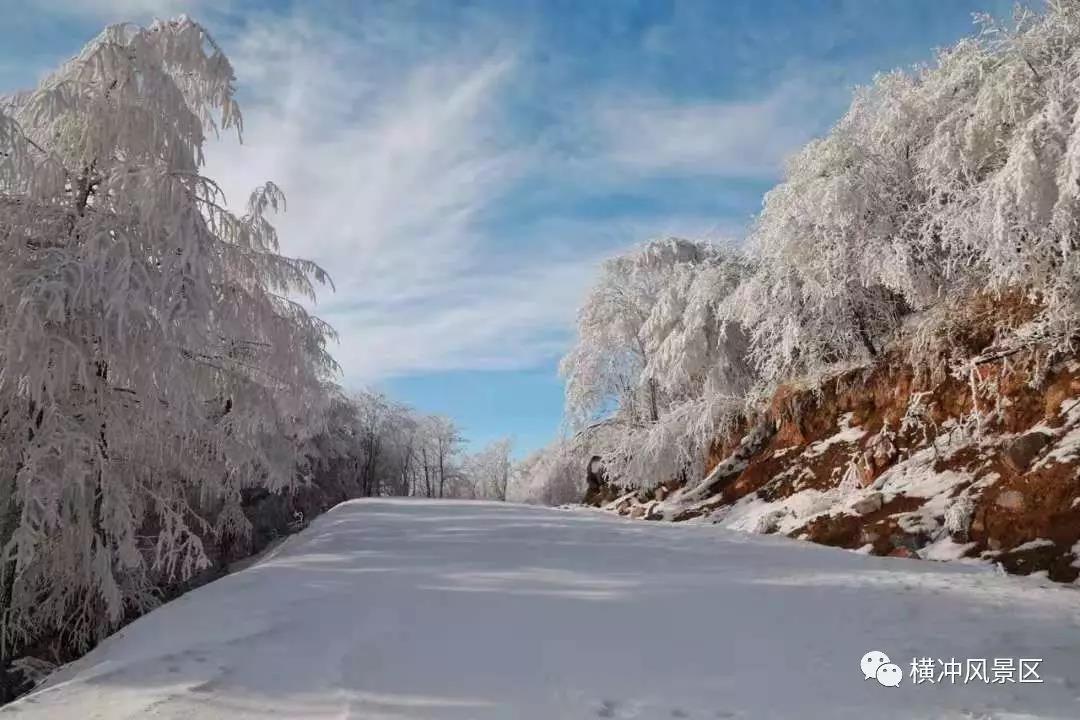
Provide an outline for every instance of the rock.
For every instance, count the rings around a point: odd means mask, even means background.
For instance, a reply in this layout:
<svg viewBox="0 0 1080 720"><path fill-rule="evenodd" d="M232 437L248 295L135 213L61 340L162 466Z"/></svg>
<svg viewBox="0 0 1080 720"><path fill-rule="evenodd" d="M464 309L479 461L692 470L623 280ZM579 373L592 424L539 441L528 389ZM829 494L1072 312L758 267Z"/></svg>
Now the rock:
<svg viewBox="0 0 1080 720"><path fill-rule="evenodd" d="M997 551L1001 550L1002 546L1001 541L996 538L991 537L987 539L987 546L993 551Z"/></svg>
<svg viewBox="0 0 1080 720"><path fill-rule="evenodd" d="M868 544L872 545L876 543L881 536L876 532L862 528L860 536L860 543L864 545Z"/></svg>
<svg viewBox="0 0 1080 720"><path fill-rule="evenodd" d="M900 532L890 534L890 541L894 548L905 548L911 552L913 556L917 557L917 550L926 543L927 538L922 535L916 535Z"/></svg>
<svg viewBox="0 0 1080 720"><path fill-rule="evenodd" d="M974 501L966 495L962 495L953 499L946 509L944 515L944 522L946 530L954 537L962 541L967 541L975 509Z"/></svg>
<svg viewBox="0 0 1080 720"><path fill-rule="evenodd" d="M671 518L673 522L681 522L700 517L706 514L706 510L699 508L693 508L681 511L677 513Z"/></svg>
<svg viewBox="0 0 1080 720"><path fill-rule="evenodd" d="M852 504L852 508L858 515L865 515L879 510L883 505L883 495L879 492L873 492Z"/></svg>
<svg viewBox="0 0 1080 720"><path fill-rule="evenodd" d="M871 439L867 447L860 456L858 464L858 478L860 485L864 488L871 486L881 474L885 470L893 464L898 456L898 451L887 432L887 425L878 435Z"/></svg>
<svg viewBox="0 0 1080 720"><path fill-rule="evenodd" d="M661 485L656 488L654 495L655 499L661 502L667 497L668 491L666 487Z"/></svg>
<svg viewBox="0 0 1080 720"><path fill-rule="evenodd" d="M1051 439L1049 435L1038 431L1025 434L1010 441L1005 447L1002 454L1005 462L1017 475L1026 472L1032 462L1049 443Z"/></svg>
<svg viewBox="0 0 1080 720"><path fill-rule="evenodd" d="M1023 494L1016 490L1007 490L998 494L995 500L995 504L1000 507L1012 511L1019 511L1023 510L1025 506L1025 502Z"/></svg>
<svg viewBox="0 0 1080 720"><path fill-rule="evenodd" d="M898 451L892 442L883 440L878 442L873 446L872 455L872 462L875 469L879 471L884 469L891 465L898 455Z"/></svg>
<svg viewBox="0 0 1080 720"><path fill-rule="evenodd" d="M630 507L630 502L628 499L622 501L617 505L615 509L618 514L625 514Z"/></svg>
<svg viewBox="0 0 1080 720"><path fill-rule="evenodd" d="M642 517L646 514L646 510L645 506L639 505L635 505L630 509L629 513L629 517L636 519Z"/></svg>
<svg viewBox="0 0 1080 720"><path fill-rule="evenodd" d="M598 506L603 505L606 499L613 490L606 480L600 456L593 456L587 466L586 477L587 488L582 504Z"/></svg>
<svg viewBox="0 0 1080 720"><path fill-rule="evenodd" d="M856 470L857 479L860 487L866 488L872 485L878 476L878 471L874 466L871 451L867 450L862 455L857 465Z"/></svg>
<svg viewBox="0 0 1080 720"><path fill-rule="evenodd" d="M905 546L901 546L895 548L887 554L891 557L911 558L913 559L918 558L917 552Z"/></svg>
<svg viewBox="0 0 1080 720"><path fill-rule="evenodd" d="M1072 394L1069 387L1065 387L1059 384L1052 384L1044 391L1044 418L1053 418L1058 415L1063 406L1066 401Z"/></svg>
<svg viewBox="0 0 1080 720"><path fill-rule="evenodd" d="M766 447L776 433L777 425L770 415L763 416L754 428L740 440L739 444L731 454L715 466L702 481L693 488L684 491L683 497L690 501L702 500L722 492L741 475L754 457Z"/></svg>
<svg viewBox="0 0 1080 720"><path fill-rule="evenodd" d="M752 487L754 479L752 475L745 475L745 474L735 481L732 487L736 496L741 496L747 494L754 489Z"/></svg>
<svg viewBox="0 0 1080 720"><path fill-rule="evenodd" d="M765 534L771 534L776 533L779 529L780 522L787 513L779 509L775 509L759 517L754 529L754 533Z"/></svg>

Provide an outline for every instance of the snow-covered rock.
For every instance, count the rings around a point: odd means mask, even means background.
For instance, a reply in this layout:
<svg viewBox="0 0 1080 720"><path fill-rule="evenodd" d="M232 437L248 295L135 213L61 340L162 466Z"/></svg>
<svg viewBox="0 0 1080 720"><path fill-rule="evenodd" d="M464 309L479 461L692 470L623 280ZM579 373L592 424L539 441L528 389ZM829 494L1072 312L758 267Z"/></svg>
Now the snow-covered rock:
<svg viewBox="0 0 1080 720"><path fill-rule="evenodd" d="M852 504L852 508L857 514L862 515L868 514L880 510L883 505L883 497L881 492L873 492L857 500Z"/></svg>

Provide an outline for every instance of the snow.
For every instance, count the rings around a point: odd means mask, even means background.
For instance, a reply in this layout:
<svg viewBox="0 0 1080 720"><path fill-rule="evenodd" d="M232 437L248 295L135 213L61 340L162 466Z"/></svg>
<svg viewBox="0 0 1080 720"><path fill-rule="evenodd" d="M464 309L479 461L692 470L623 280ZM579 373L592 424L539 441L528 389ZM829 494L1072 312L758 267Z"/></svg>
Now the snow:
<svg viewBox="0 0 1080 720"><path fill-rule="evenodd" d="M1077 425L1080 420L1080 405L1076 398L1068 398L1060 403L1059 414L1064 417L1066 430L1063 436L1054 443L1051 450L1034 464L1032 469L1040 469L1049 465L1057 463L1063 464L1075 460L1080 451L1080 429ZM1050 434L1054 435L1061 431L1050 428Z"/></svg>
<svg viewBox="0 0 1080 720"><path fill-rule="evenodd" d="M950 470L935 471L934 466L936 457L934 448L926 448L915 453L909 458L888 469L875 481L874 486L883 493L887 503L899 495L926 499L925 503L915 510L899 515L899 525L906 531L912 533L924 532L933 534L939 529L953 500L951 496L957 486L973 482L972 474Z"/></svg>
<svg viewBox="0 0 1080 720"><path fill-rule="evenodd" d="M727 529L746 532L760 532L760 528L769 527L771 532L791 533L813 519L833 511L838 511L858 494L838 486L824 491L810 488L771 502L765 501L755 492L741 498L732 505L718 508L709 519Z"/></svg>
<svg viewBox="0 0 1080 720"><path fill-rule="evenodd" d="M787 447L778 448L773 451L772 457L778 459L783 457L790 452L799 448L800 446L796 445L786 446Z"/></svg>
<svg viewBox="0 0 1080 720"><path fill-rule="evenodd" d="M1052 547L1056 544L1051 540L1044 538L1039 538L1026 542L1011 549L1010 552L1023 552L1048 547Z"/></svg>
<svg viewBox="0 0 1080 720"><path fill-rule="evenodd" d="M922 548L919 552L920 557L928 560L943 561L958 561L963 559L968 551L974 547L976 543L957 543L950 536L946 535Z"/></svg>
<svg viewBox="0 0 1080 720"><path fill-rule="evenodd" d="M779 537L738 534L714 526L634 522L597 511L571 511L492 503L374 500L341 504L251 567L189 593L133 623L84 658L58 671L35 693L0 710L0 715L22 718L194 719L221 718L560 720L595 718L1075 718L1080 681L1075 650L1080 644L1078 588L995 574L976 567L866 556ZM913 686L906 671L915 658L1039 658L1043 684ZM886 688L863 678L858 661L869 650L884 650L906 673L900 688Z"/></svg>
<svg viewBox="0 0 1080 720"><path fill-rule="evenodd" d="M927 499L925 503L913 511L898 514L900 524L908 533L936 532L954 499L951 495L958 486L973 481L970 474L948 470L934 471L935 453L932 447L919 451L885 471L868 490L844 483L824 490L809 488L772 501L766 501L756 493L747 494L730 506L720 507L711 514L709 519L727 529L748 532L779 532L788 535L815 518L829 514L851 514L853 503L879 490L887 503L900 495ZM855 434L864 432L849 426L850 415L841 420L841 432L811 447L803 455L818 455L825 451L819 446L851 441ZM944 559L956 550L945 543L929 552L943 555L933 559ZM799 466L793 466L777 477L792 473L809 471Z"/></svg>
<svg viewBox="0 0 1080 720"><path fill-rule="evenodd" d="M1033 470L1042 468L1054 464L1064 464L1074 461L1080 453L1080 427L1072 427L1053 447L1046 455L1038 460L1033 466Z"/></svg>
<svg viewBox="0 0 1080 720"><path fill-rule="evenodd" d="M973 479L969 474L949 470L937 471L933 469L935 458L934 449L926 448L915 453L908 459L889 468L875 482L875 487L879 488L888 498L898 495L906 495L912 497L935 498L946 494L959 484Z"/></svg>
<svg viewBox="0 0 1080 720"><path fill-rule="evenodd" d="M775 532L789 534L816 517L834 512L849 512L851 503L866 495L855 485L843 482L836 487L824 490L808 488L776 500L766 501L756 493L745 495L732 505L719 508L710 515L709 520L728 529L754 533ZM855 443L866 435L866 430L851 425L855 414L848 412L838 418L838 433L808 446L801 454L801 458L812 459L821 456L833 446ZM806 475L813 479L813 472L804 466L796 464L774 477L772 482L776 483L791 475L797 475L793 485L798 488ZM782 455L792 448L784 448L773 455ZM667 505L676 505L681 498L677 496ZM699 487L707 487L710 483L702 482Z"/></svg>
<svg viewBox="0 0 1080 720"><path fill-rule="evenodd" d="M851 444L856 442L866 435L866 430L851 425L855 413L847 412L838 419L839 431L833 435L823 440L811 444L801 455L805 458L812 458L820 456L833 446L839 444Z"/></svg>

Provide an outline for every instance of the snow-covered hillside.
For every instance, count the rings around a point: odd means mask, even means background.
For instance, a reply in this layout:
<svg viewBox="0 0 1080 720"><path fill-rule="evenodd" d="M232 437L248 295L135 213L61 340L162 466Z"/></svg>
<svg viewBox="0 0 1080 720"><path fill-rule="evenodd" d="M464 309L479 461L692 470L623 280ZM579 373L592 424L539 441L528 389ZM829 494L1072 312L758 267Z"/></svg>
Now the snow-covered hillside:
<svg viewBox="0 0 1080 720"><path fill-rule="evenodd" d="M544 720L587 718L1075 718L1080 704L1080 597L1075 589L961 566L865 556L783 538L732 533L716 527L633 522L595 511L554 510L504 504L376 500L348 502L335 508L260 563L196 590L136 621L77 662L59 671L40 690L0 710L0 715L23 718L424 718ZM1036 668L1042 683L912 683L909 664L914 659L1041 659ZM869 650L882 650L905 671L899 688L863 679L859 660Z"/></svg>
<svg viewBox="0 0 1080 720"><path fill-rule="evenodd" d="M1059 582L1080 583L1080 401L1080 355L1046 366L1038 388L1025 381L1015 354L998 368L989 363L978 366L990 392L979 392L973 404L969 379L946 376L923 391L915 391L913 370L901 361L849 372L820 387L781 394L754 428L713 458L711 471L689 484L667 481L650 490L622 490L613 483L594 484L585 501L637 519L712 522L728 529L767 534L777 533L872 554L988 563L1018 574L1037 574Z"/></svg>

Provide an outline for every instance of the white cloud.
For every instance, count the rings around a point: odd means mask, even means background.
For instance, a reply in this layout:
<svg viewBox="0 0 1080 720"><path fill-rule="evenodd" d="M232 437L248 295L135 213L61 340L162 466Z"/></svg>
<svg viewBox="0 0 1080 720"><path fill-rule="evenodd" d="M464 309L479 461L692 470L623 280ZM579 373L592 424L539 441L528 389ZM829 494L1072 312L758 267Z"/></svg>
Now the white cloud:
<svg viewBox="0 0 1080 720"><path fill-rule="evenodd" d="M492 262L478 220L526 169L531 155L509 143L498 119L498 95L515 71L512 55L502 52L477 56L451 48L430 57L386 59L386 28L377 29L377 46L299 18L251 24L241 36L226 39L246 99L244 145L227 138L210 149L208 174L220 181L234 207L258 183L273 178L288 197L288 211L278 222L285 253L316 259L332 274L338 291L325 297L316 310L337 328L342 339L336 354L348 380L363 383L406 372L462 367L508 367L524 365L557 351L554 338L567 327L590 267L587 262L543 255L523 248L515 263Z"/></svg>
<svg viewBox="0 0 1080 720"><path fill-rule="evenodd" d="M209 8L221 11L224 1L218 0L211 2L207 0L38 0L36 8L52 13L87 17L111 22L122 21L140 21L156 17L162 18L171 17L183 13L194 13Z"/></svg>
<svg viewBox="0 0 1080 720"><path fill-rule="evenodd" d="M640 174L690 173L725 177L768 178L777 176L787 155L807 142L822 125L821 110L814 110L815 96L808 83L792 79L773 88L762 97L750 100L732 101L676 100L657 96L628 96L610 97L596 103L589 119L599 155L605 161Z"/></svg>
<svg viewBox="0 0 1080 720"><path fill-rule="evenodd" d="M243 145L226 136L209 148L207 174L220 182L232 207L240 209L249 190L270 179L285 190L289 210L277 219L284 253L316 260L330 272L338 291L322 293L316 311L338 329L340 342L334 352L350 384L368 383L396 375L451 369L527 368L566 350L577 307L602 257L656 235L714 236L738 233L738 227L718 226L715 218L638 216L631 205L615 216L575 219L572 214L525 212L518 223L504 219L494 226L489 217L520 198L522 178L574 204L619 188L636 172L643 175L731 164L757 122L776 130L784 103L779 96L748 105L680 105L657 98L592 101L575 90L561 89L586 109L584 116L568 114L564 123L571 133L599 129L600 146L581 134L555 153L558 137L531 137L507 117L508 90L528 88L533 68L518 65L529 54L513 44L514 32L490 17L477 20L480 28L440 28L418 23L399 7L368 5L328 18L306 9L225 18L203 0L92 0L75 9L52 0L56 10L117 18L173 14L202 6L222 23L209 23L235 65L245 117ZM770 150L760 149L744 166L758 168L771 162Z"/></svg>
<svg viewBox="0 0 1080 720"><path fill-rule="evenodd" d="M629 206L620 220L526 217L520 227L501 221L497 237L488 217L513 198L523 177L575 197L583 188L602 193L627 181L628 169L644 174L709 169L733 174L774 172L779 154L797 143L797 124L785 122L782 92L755 103L679 105L656 99L606 103L587 118L567 118L568 125L595 122L602 130L603 146L577 146L570 155L551 152L542 139L526 137L506 119L506 90L524 79L515 52L503 46L486 47L469 31L449 39L393 17L368 14L359 19L337 18L335 26L300 12L294 15L248 18L239 33L219 38L234 61L245 112L244 145L229 137L210 148L208 174L219 181L236 208L253 187L271 178L285 190L289 211L278 220L284 253L316 260L332 274L338 292L324 294L316 310L340 332L335 354L349 383L366 383L397 375L451 369L501 369L531 366L566 349L577 306L601 258L655 235L717 236L739 231L707 217L639 218Z"/></svg>
<svg viewBox="0 0 1080 720"><path fill-rule="evenodd" d="M587 259L562 262L552 262L533 268L519 268L509 273L466 276L414 304L378 305L372 308L328 313L327 317L341 332L340 356L346 359L346 377L361 380L399 374L460 368L497 370L532 367L538 359L560 354L565 348L574 313L596 263Z"/></svg>
<svg viewBox="0 0 1080 720"><path fill-rule="evenodd" d="M568 347L576 314L602 260L646 238L671 235L724 239L732 237L734 228L722 228L709 219L684 217L598 223L589 221L550 220L539 223L518 237L500 239L511 244L521 261L503 270L484 266L486 258L475 258L481 266L446 276L424 288L424 293L407 300L386 300L368 305L331 304L324 317L340 331L340 353L348 379L359 380L445 369L501 370L533 367L538 360L560 356ZM542 255L528 249L539 245L547 246Z"/></svg>

